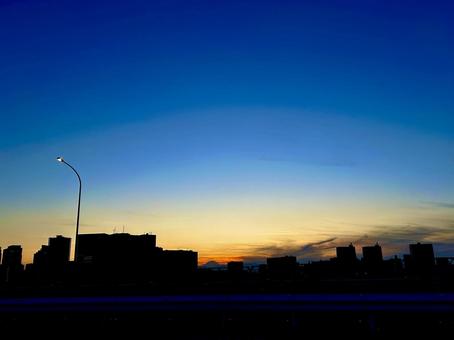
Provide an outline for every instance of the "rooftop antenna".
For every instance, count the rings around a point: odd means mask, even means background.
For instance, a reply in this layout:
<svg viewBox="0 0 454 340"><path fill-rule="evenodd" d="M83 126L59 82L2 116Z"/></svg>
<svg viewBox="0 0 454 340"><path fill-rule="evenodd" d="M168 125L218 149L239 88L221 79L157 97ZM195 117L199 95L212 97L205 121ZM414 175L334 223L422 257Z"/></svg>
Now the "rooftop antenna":
<svg viewBox="0 0 454 340"><path fill-rule="evenodd" d="M125 231L125 225L123 225L122 233L126 232Z"/></svg>
<svg viewBox="0 0 454 340"><path fill-rule="evenodd" d="M113 232L115 235L116 231L116 227L113 228Z"/></svg>

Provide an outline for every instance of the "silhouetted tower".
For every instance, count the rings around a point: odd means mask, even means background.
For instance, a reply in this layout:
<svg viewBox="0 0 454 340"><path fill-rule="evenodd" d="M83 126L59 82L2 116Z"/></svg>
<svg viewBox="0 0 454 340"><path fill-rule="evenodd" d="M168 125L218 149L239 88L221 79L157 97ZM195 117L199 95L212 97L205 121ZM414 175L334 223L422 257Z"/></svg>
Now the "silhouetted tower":
<svg viewBox="0 0 454 340"><path fill-rule="evenodd" d="M409 247L410 251L410 255L407 259L406 264L407 269L411 271L423 272L430 271L434 267L435 261L434 253L432 244L422 244L418 242L417 244L410 244Z"/></svg>
<svg viewBox="0 0 454 340"><path fill-rule="evenodd" d="M3 251L3 256L2 263L5 270L6 276L6 282L13 282L17 280L21 274L23 270L22 261L22 249L20 245L12 245Z"/></svg>
<svg viewBox="0 0 454 340"><path fill-rule="evenodd" d="M40 250L39 250L34 254L33 259L33 264L35 268L37 268L42 269L40 268L48 267L49 263L49 246L47 245L42 245Z"/></svg>
<svg viewBox="0 0 454 340"><path fill-rule="evenodd" d="M345 247L336 247L336 257L337 261L340 265L347 266L353 266L356 264L357 260L355 247L351 243L349 246Z"/></svg>
<svg viewBox="0 0 454 340"><path fill-rule="evenodd" d="M376 274L380 272L384 269L384 264L383 260L382 249L380 245L377 243L373 246L366 246L362 248L363 257L362 260L364 267L365 272L369 274Z"/></svg>
<svg viewBox="0 0 454 340"><path fill-rule="evenodd" d="M69 262L70 256L70 250L71 238L64 237L58 234L55 238L49 238L48 244L48 248L49 264L52 266L61 267L65 265Z"/></svg>
<svg viewBox="0 0 454 340"><path fill-rule="evenodd" d="M14 268L21 267L22 265L22 249L20 245L12 245L3 251L3 261L2 263L5 267L10 268Z"/></svg>
<svg viewBox="0 0 454 340"><path fill-rule="evenodd" d="M383 261L382 249L380 245L378 243L373 246L366 246L362 248L363 258L363 260L366 266L375 266L380 265Z"/></svg>
<svg viewBox="0 0 454 340"><path fill-rule="evenodd" d="M37 270L60 270L69 263L70 255L70 250L71 238L67 238L60 235L53 238L49 238L48 245L43 245L40 250L35 253L33 258L33 262L34 266Z"/></svg>

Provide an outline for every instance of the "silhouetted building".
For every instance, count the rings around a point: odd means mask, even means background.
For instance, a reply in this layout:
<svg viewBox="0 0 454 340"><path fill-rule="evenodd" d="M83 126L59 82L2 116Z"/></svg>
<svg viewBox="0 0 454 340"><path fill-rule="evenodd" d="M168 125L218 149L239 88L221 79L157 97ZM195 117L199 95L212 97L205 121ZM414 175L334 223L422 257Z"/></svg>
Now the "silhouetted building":
<svg viewBox="0 0 454 340"><path fill-rule="evenodd" d="M22 265L22 247L19 245L12 245L3 251L3 259L2 264L6 267L21 267Z"/></svg>
<svg viewBox="0 0 454 340"><path fill-rule="evenodd" d="M352 243L349 246L345 247L336 247L336 259L337 263L343 266L352 266L356 265L357 261L356 252L355 248Z"/></svg>
<svg viewBox="0 0 454 340"><path fill-rule="evenodd" d="M404 254L403 257L404 266L407 271L409 271L413 270L413 263L411 255L407 254Z"/></svg>
<svg viewBox="0 0 454 340"><path fill-rule="evenodd" d="M382 247L377 243L376 245L372 246L366 246L362 248L363 258L364 264L367 266L371 266L371 267L379 265L383 262Z"/></svg>
<svg viewBox="0 0 454 340"><path fill-rule="evenodd" d="M2 266L5 274L5 278L6 282L14 282L18 280L23 270L22 261L22 247L19 245L11 245L3 251Z"/></svg>
<svg viewBox="0 0 454 340"><path fill-rule="evenodd" d="M423 244L419 243L415 244L409 244L410 254L416 263L423 263L429 265L433 265L434 263L434 256L433 245L431 244Z"/></svg>
<svg viewBox="0 0 454 340"><path fill-rule="evenodd" d="M48 248L49 264L53 267L62 267L68 263L70 258L70 252L71 238L67 238L60 235L53 238L49 238L48 244Z"/></svg>
<svg viewBox="0 0 454 340"><path fill-rule="evenodd" d="M35 253L33 259L33 266L30 266L27 271L35 280L44 281L60 279L66 270L69 263L71 239L59 235L53 238L49 238L48 245L43 245L40 250Z"/></svg>
<svg viewBox="0 0 454 340"><path fill-rule="evenodd" d="M156 236L151 234L139 235L132 235L125 233L120 233L116 234L80 234L78 240L78 247L77 262L97 264L103 264L121 265L119 264L131 265L144 261L153 256L156 249Z"/></svg>
<svg viewBox="0 0 454 340"><path fill-rule="evenodd" d="M234 274L242 273L244 268L244 263L241 261L231 261L227 263L227 269L229 273Z"/></svg>
<svg viewBox="0 0 454 340"><path fill-rule="evenodd" d="M295 256L287 256L283 257L267 258L267 267L270 277L277 278L292 278L296 275L298 267L297 260Z"/></svg>
<svg viewBox="0 0 454 340"><path fill-rule="evenodd" d="M395 257L383 261L383 273L387 276L397 276L402 274L403 270L402 260L396 256L393 256Z"/></svg>
<svg viewBox="0 0 454 340"><path fill-rule="evenodd" d="M158 261L159 268L161 274L169 275L173 276L175 275L180 276L184 274L191 274L196 272L198 267L198 253L193 251L187 250L164 250L159 254Z"/></svg>
<svg viewBox="0 0 454 340"><path fill-rule="evenodd" d="M435 262L436 260L436 265L441 267L445 267L452 266L454 262L454 258L452 257L436 257Z"/></svg>
<svg viewBox="0 0 454 340"><path fill-rule="evenodd" d="M34 254L33 259L33 267L41 269L42 268L47 268L49 264L49 246L47 245L42 245L40 250L39 250Z"/></svg>
<svg viewBox="0 0 454 340"><path fill-rule="evenodd" d="M259 264L258 271L259 275L262 275L260 276L265 277L268 273L268 268L267 264Z"/></svg>
<svg viewBox="0 0 454 340"><path fill-rule="evenodd" d="M418 272L428 272L432 270L435 264L435 260L433 248L432 244L424 244L419 243L415 244L410 244L409 246L410 252L409 256L404 257L405 261L406 269L411 272L411 271Z"/></svg>
<svg viewBox="0 0 454 340"><path fill-rule="evenodd" d="M328 260L313 261L305 265L304 264L304 269L305 275L311 278L326 278L334 276L337 272L336 271L336 259L332 259Z"/></svg>
<svg viewBox="0 0 454 340"><path fill-rule="evenodd" d="M368 274L377 274L383 270L383 261L382 248L378 243L373 246L363 246L362 251L363 255L362 262L364 266L364 271Z"/></svg>
<svg viewBox="0 0 454 340"><path fill-rule="evenodd" d="M132 235L125 233L120 233L116 234L79 234L78 245L77 264L84 273L82 275L86 280L91 281L130 282L135 282L149 279L156 270L157 257L161 249L156 247L156 236L151 234L137 235Z"/></svg>

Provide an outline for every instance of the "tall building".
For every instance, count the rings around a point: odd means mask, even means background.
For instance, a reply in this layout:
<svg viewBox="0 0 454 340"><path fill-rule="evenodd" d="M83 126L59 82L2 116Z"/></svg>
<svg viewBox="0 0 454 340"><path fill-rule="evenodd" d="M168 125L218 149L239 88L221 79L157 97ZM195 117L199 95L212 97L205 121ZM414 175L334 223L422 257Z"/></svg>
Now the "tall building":
<svg viewBox="0 0 454 340"><path fill-rule="evenodd" d="M43 268L47 268L49 265L49 246L47 245L42 245L40 250L39 250L34 254L33 259L33 265L34 267L39 269Z"/></svg>
<svg viewBox="0 0 454 340"><path fill-rule="evenodd" d="M5 267L10 268L15 268L22 267L22 247L19 245L11 245L3 251L3 259L2 263Z"/></svg>
<svg viewBox="0 0 454 340"><path fill-rule="evenodd" d="M64 237L58 234L55 238L49 238L48 244L48 248L49 264L52 266L56 266L61 267L68 263L70 258L70 252L71 238Z"/></svg>
<svg viewBox="0 0 454 340"><path fill-rule="evenodd" d="M383 261L382 249L380 245L378 243L373 246L365 246L362 248L363 258L363 262L364 262L366 266L373 266L381 264Z"/></svg>
<svg viewBox="0 0 454 340"><path fill-rule="evenodd" d="M71 238L67 238L60 235L55 236L57 237L49 238L48 245L43 245L40 250L35 253L33 259L33 267L35 271L46 272L49 274L56 274L62 271L69 262Z"/></svg>
<svg viewBox="0 0 454 340"><path fill-rule="evenodd" d="M3 268L5 276L2 279L9 283L13 282L17 282L20 278L23 270L22 261L22 247L19 245L11 245L3 251L3 256L2 260Z"/></svg>
<svg viewBox="0 0 454 340"><path fill-rule="evenodd" d="M357 260L355 247L351 243L349 246L345 247L336 247L336 259L338 264L345 266L352 266L356 264Z"/></svg>
<svg viewBox="0 0 454 340"><path fill-rule="evenodd" d="M433 248L433 244L424 244L419 243L415 244L409 244L410 255L406 258L406 269L413 271L429 271L433 268L435 264L435 260Z"/></svg>

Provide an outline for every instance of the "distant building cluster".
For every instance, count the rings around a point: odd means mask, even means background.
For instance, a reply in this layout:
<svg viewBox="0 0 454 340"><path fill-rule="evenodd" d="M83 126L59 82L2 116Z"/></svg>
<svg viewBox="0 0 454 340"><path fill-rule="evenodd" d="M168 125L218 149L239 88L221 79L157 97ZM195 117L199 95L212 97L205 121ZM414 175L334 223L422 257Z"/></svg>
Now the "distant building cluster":
<svg viewBox="0 0 454 340"><path fill-rule="evenodd" d="M34 255L32 264L28 264L25 268L22 264L22 249L20 245L11 245L1 252L0 283L12 285L25 282L33 284L42 284L60 282L70 282L75 284L136 283L170 279L176 282L195 276L197 272L200 280L213 280L215 276L206 276L207 270L198 269L198 253L190 250L165 250L156 246L156 236L151 234L139 235L132 235L125 233L99 234L80 234L78 241L78 251L76 261L70 261L71 239L60 235L49 238L47 245L43 245ZM336 256L328 260L316 261L301 265L295 256L272 257L253 271L241 261L232 261L227 264L225 273L229 278L237 280L249 275L254 280L272 279L285 280L299 280L357 278L364 280L378 278L405 278L411 276L427 277L436 273L454 276L453 258L435 258L432 244L409 244L409 253L400 258L396 256L384 260L381 246L378 244L362 247L362 257L359 259L354 245L336 247Z"/></svg>
<svg viewBox="0 0 454 340"><path fill-rule="evenodd" d="M409 245L410 254L403 255L403 261L396 256L386 260L384 259L381 246L378 243L372 246L366 246L362 247L362 257L360 260L356 253L356 248L352 245L336 247L336 257L328 260L317 261L311 262L302 266L298 265L296 257L290 256L271 258L267 258L267 265L261 268L262 271L266 271L270 277L293 277L302 272L305 276L320 277L348 277L361 275L363 278L372 277L391 277L404 274L431 275L436 267L441 267L451 265L451 258L435 258L432 244L424 244L418 243Z"/></svg>

